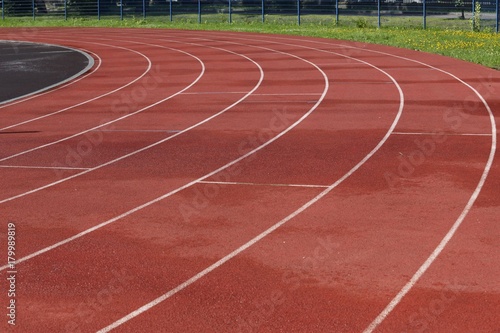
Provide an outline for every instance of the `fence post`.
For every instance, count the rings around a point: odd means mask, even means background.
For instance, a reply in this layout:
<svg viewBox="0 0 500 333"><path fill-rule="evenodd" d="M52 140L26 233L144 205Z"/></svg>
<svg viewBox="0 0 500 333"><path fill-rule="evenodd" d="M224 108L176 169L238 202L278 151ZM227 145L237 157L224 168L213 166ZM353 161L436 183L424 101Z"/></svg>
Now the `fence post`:
<svg viewBox="0 0 500 333"><path fill-rule="evenodd" d="M35 0L32 0L32 19L35 20Z"/></svg>
<svg viewBox="0 0 500 333"><path fill-rule="evenodd" d="M142 5L143 9L142 7L143 11L143 19L146 19L146 0L143 0L142 3L143 7Z"/></svg>
<svg viewBox="0 0 500 333"><path fill-rule="evenodd" d="M64 1L64 18L66 22L67 19L67 2L69 1L65 0Z"/></svg>
<svg viewBox="0 0 500 333"><path fill-rule="evenodd" d="M120 0L120 20L123 20L123 0Z"/></svg>
<svg viewBox="0 0 500 333"><path fill-rule="evenodd" d="M4 1L6 0L2 0L1 8L2 14L1 12L2 20L4 20Z"/></svg>
<svg viewBox="0 0 500 333"><path fill-rule="evenodd" d="M339 0L336 0L335 5L335 21L337 25L339 21Z"/></svg>
<svg viewBox="0 0 500 333"><path fill-rule="evenodd" d="M381 24L381 0L378 0L377 3L377 11L378 21L377 25L380 30Z"/></svg>
<svg viewBox="0 0 500 333"><path fill-rule="evenodd" d="M426 18L427 14L426 5L426 0L423 0L423 28L425 31L426 27Z"/></svg>
<svg viewBox="0 0 500 333"><path fill-rule="evenodd" d="M97 0L97 15L99 21L100 19L100 15L101 17L100 12L100 0Z"/></svg>
<svg viewBox="0 0 500 333"><path fill-rule="evenodd" d="M169 14L170 22L174 21L173 20L172 2L172 0L169 0Z"/></svg>
<svg viewBox="0 0 500 333"><path fill-rule="evenodd" d="M266 22L265 21L265 0L262 0L261 8L262 10L262 23Z"/></svg>
<svg viewBox="0 0 500 333"><path fill-rule="evenodd" d="M201 24L201 0L198 0L198 24Z"/></svg>
<svg viewBox="0 0 500 333"><path fill-rule="evenodd" d="M229 22L231 25L232 21L232 0L228 0L228 4L229 18Z"/></svg>
<svg viewBox="0 0 500 333"><path fill-rule="evenodd" d="M297 21L299 26L301 23L301 15L300 4L301 6L300 0L297 0Z"/></svg>
<svg viewBox="0 0 500 333"><path fill-rule="evenodd" d="M500 32L499 31L499 19L500 13L499 4L500 0L496 0L496 33Z"/></svg>

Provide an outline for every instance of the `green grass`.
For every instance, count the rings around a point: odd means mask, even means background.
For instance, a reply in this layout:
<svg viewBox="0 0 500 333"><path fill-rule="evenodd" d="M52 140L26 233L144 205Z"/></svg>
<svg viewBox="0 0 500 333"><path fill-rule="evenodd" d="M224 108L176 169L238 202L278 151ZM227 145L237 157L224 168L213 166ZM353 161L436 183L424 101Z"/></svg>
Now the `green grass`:
<svg viewBox="0 0 500 333"><path fill-rule="evenodd" d="M59 18L37 18L36 20L19 18L6 18L0 21L0 27L114 27L159 28L252 32L321 37L388 45L444 55L461 59L493 68L500 69L500 35L491 31L473 32L468 29L468 21L458 19L445 21L429 18L426 31L421 28L422 19L417 17L395 18L383 18L382 27L378 30L376 17L342 16L339 25L335 23L333 16L303 16L301 26L297 25L297 16L273 15L266 16L266 22L262 24L260 15L233 15L233 23L229 24L227 14L203 14L202 23L198 24L198 15L187 14L185 15L175 15L172 23L168 17L135 18L130 16L122 20L118 18L104 18L99 21L93 18L71 18L67 20Z"/></svg>

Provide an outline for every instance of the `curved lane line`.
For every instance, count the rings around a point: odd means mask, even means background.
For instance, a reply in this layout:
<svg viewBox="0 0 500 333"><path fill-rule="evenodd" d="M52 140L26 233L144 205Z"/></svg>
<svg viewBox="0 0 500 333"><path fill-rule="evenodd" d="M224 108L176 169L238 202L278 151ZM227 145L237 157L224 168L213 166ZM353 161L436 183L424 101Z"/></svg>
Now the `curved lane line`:
<svg viewBox="0 0 500 333"><path fill-rule="evenodd" d="M339 44L335 44L341 47L356 49L368 52L380 53L418 63L445 73L453 77L471 89L480 99L487 108L492 126L492 144L488 161L477 187L457 220L438 246L411 279L382 312L370 325L364 332L367 333L373 331L397 305L424 273L445 247L469 212L478 196L485 182L491 168L496 150L496 123L491 109L485 99L471 86L462 80L450 73L419 61L387 53ZM213 268L209 271L206 271L213 265L200 273L206 272L201 276L195 279L197 280L217 267ZM319 51L330 53L336 53L334 52L317 49ZM341 54L338 54L358 61L360 60ZM332 45L315 41L306 41L323 44ZM186 285L173 293L185 289ZM226 261L230 259L229 258L216 267L221 265ZM294 45L295 46L310 48L304 46ZM311 205L307 205L302 211ZM7 267L1 267L1 271ZM104 329L98 332L106 332ZM269 232L269 233L278 228L279 226ZM375 149L379 149L378 145ZM243 248L238 253L244 250ZM257 239L256 242L261 239Z"/></svg>
<svg viewBox="0 0 500 333"><path fill-rule="evenodd" d="M124 159L146 150L170 140L209 121L218 116L224 113L235 106L240 103L252 94L260 85L264 77L264 73L260 65L248 57L244 55L217 47L208 47L211 48L216 49L245 58L257 66L260 72L261 76L258 83L251 91L247 93L239 100L217 113L187 128L159 141L100 165L86 169L84 171L37 188L5 199L0 200L0 204L25 196L56 185L66 181L96 170ZM123 118L136 114L170 99L185 92L197 83L205 73L205 67L202 61L194 55L184 51L170 48L165 46L148 44L148 43L133 42L133 43L150 46L154 46L167 49L175 50L186 54L196 59L202 65L202 70L197 79L188 86L168 97L135 112L122 117ZM121 120L121 117L110 122L101 125L95 128L107 126L109 124L116 121ZM200 44L186 43L182 43L191 45L204 46Z"/></svg>
<svg viewBox="0 0 500 333"><path fill-rule="evenodd" d="M347 46L339 44L334 44L339 46L352 48L368 52L381 54L416 63L440 72L451 77L467 87L476 95L486 108L490 120L491 128L491 136L492 138L490 152L481 177L476 187L463 210L457 219L434 250L414 274L412 277L374 320L368 326L362 333L370 333L374 331L394 309L415 285L441 253L455 234L458 229L472 208L480 193L485 183L493 164L497 146L497 133L495 117L490 106L485 99L475 88L452 73L420 61L413 59L384 52L379 51ZM314 42L318 43L324 44L320 42Z"/></svg>
<svg viewBox="0 0 500 333"><path fill-rule="evenodd" d="M389 130L375 148L342 177L298 209L260 234L211 265L169 291L118 320L97 332L98 333L105 333L110 331L136 317L154 307L200 279L236 256L258 242L283 225L294 218L321 199L354 173L380 149L388 139L399 121L403 111L404 103L404 95L402 90L395 79L387 73L380 69L366 62L350 57L348 57L357 61L367 64L388 76L398 89L400 100L399 110ZM326 96L329 88L328 76L315 64L305 59L303 59L321 72L325 80L325 89L321 97L315 105L303 116L288 128L274 138L257 148L246 154L227 166L223 167L204 177L199 180L203 180L215 174L247 157L275 141L295 127L312 113L321 103ZM259 48L266 49L260 46Z"/></svg>
<svg viewBox="0 0 500 333"><path fill-rule="evenodd" d="M126 84L120 87L106 93L85 101L43 116L35 118L13 125L0 129L1 130L7 129L47 117L72 109L89 103L99 99L117 92L136 82L142 78L151 70L152 66L151 60L145 55L137 51L123 47L113 46L105 44L93 43L98 45L105 46L109 46L130 51L139 55L146 59L148 64L147 68L141 75L137 77L133 80ZM0 162L2 162L37 150L62 142L94 130L101 127L106 126L125 117L130 115L127 115L122 117L98 126L69 136L52 142L29 149L6 157L0 158Z"/></svg>
<svg viewBox="0 0 500 333"><path fill-rule="evenodd" d="M64 182L77 177L99 169L114 163L148 149L173 138L185 132L186 131L204 123L203 121L184 130L164 139L142 148L99 165L85 170L81 172L39 187L19 194L11 197L0 200L0 204L20 198L37 192ZM80 133L78 134L83 134L108 125L122 119L160 104L180 94L189 89L193 86L201 79L205 72L205 67L203 62L195 56L186 52L179 51L185 53L194 58L201 64L201 71L197 78L187 86L175 93L142 109L105 123Z"/></svg>
<svg viewBox="0 0 500 333"><path fill-rule="evenodd" d="M495 117L489 105L481 94L469 84L464 81L453 74L422 62L397 56L402 59L413 61L448 75L460 82L473 91L481 101L485 107L489 115L491 126L491 136L492 138L490 151L488 159L480 179L468 202L459 216L452 226L437 246L411 278L391 301L362 333L372 333L394 309L424 274L444 249L452 238L468 214L478 197L484 185L493 164L497 145L497 133Z"/></svg>
<svg viewBox="0 0 500 333"><path fill-rule="evenodd" d="M211 120L237 105L250 96L253 92L259 88L264 78L264 71L258 63L244 55L225 50L228 52L241 56L255 64L260 72L260 76L259 80L252 90L251 90L240 99L221 111L171 136L145 147L116 159L101 165L66 178L59 181L25 193L22 196L29 194L65 181L98 169L151 148L191 130ZM82 237L87 234L99 229L120 219L166 198L194 184L201 179L205 179L216 173L219 169L201 178L191 182L170 192L111 219L79 233L71 237L16 260L16 264L23 262ZM198 57L192 56L200 61L203 69L198 78L191 85L176 93L176 95L181 93L197 83L203 75L205 71L205 67L202 61ZM7 269L9 265L0 266L0 271ZM0 201L0 203L20 197L20 195L7 200Z"/></svg>
<svg viewBox="0 0 500 333"><path fill-rule="evenodd" d="M175 194L201 181L206 179L223 170L237 163L265 147L276 140L295 127L314 111L324 98L326 94L327 88L323 93L318 101L307 113L285 130L272 139L260 146L250 151L229 163L203 176L167 193L155 199L149 201L122 214L83 231L71 237L19 259L15 262L18 264L75 240L116 221L143 209L151 205ZM173 135L158 142L119 158L118 160L134 155L139 152L150 148L171 139L205 123L225 112L240 103L255 92L261 84L264 78L264 71L258 63L244 55L240 54L239 55L249 60L259 68L261 75L259 81L254 88L239 100L218 113ZM309 63L314 67L318 68L324 77L328 89L328 79L325 73L315 65L297 56L279 51L274 52L291 56ZM114 163L115 160L100 166L77 174L55 183L59 183L65 180L73 178L109 164ZM0 266L0 271L7 269L8 265ZM227 52L236 53L226 50Z"/></svg>
<svg viewBox="0 0 500 333"><path fill-rule="evenodd" d="M362 333L372 333L394 309L400 303L403 298L413 287L432 264L450 241L460 226L474 204L482 189L493 163L497 145L497 134L495 117L489 105L482 95L474 88L469 84L451 73L420 61L384 52L339 44L307 40L303 40L311 43L327 45L329 46L334 45L344 48L349 48L368 52L381 54L420 64L424 66L443 73L450 76L470 89L481 101L485 107L489 115L491 126L492 140L490 152L488 159L479 182L466 205L456 221L445 235L439 244L406 284L376 318L369 325ZM285 40L294 40L289 38L276 37L276 39ZM318 49L318 50L329 53L336 53L330 51ZM301 46L306 48L315 49L307 46Z"/></svg>

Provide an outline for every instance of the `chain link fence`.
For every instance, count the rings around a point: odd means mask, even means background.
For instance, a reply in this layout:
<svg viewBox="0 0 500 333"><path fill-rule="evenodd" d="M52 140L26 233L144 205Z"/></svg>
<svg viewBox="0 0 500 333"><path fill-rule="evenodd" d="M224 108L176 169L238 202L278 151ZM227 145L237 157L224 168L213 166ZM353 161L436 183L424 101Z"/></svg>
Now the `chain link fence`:
<svg viewBox="0 0 500 333"><path fill-rule="evenodd" d="M109 18L148 18L152 17L163 18L168 21L178 20L204 22L214 21L231 23L237 21L251 22L300 23L307 22L321 24L340 24L361 27L375 26L424 27L433 26L452 29L471 29L473 21L481 20L481 30L499 32L499 0L328 0L1 0L1 19L12 18L61 18L65 19L77 17L90 18L99 20Z"/></svg>

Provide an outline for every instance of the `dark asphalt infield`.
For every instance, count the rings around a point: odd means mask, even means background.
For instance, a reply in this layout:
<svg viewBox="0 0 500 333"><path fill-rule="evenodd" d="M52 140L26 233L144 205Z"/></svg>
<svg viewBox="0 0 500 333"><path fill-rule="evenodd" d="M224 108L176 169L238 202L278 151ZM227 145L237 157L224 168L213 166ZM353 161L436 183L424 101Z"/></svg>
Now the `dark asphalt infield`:
<svg viewBox="0 0 500 333"><path fill-rule="evenodd" d="M64 47L52 45L25 42L5 41L0 41L0 104L12 101L16 99L44 91L73 79L89 70L93 65L93 59L85 53L80 51Z"/></svg>

